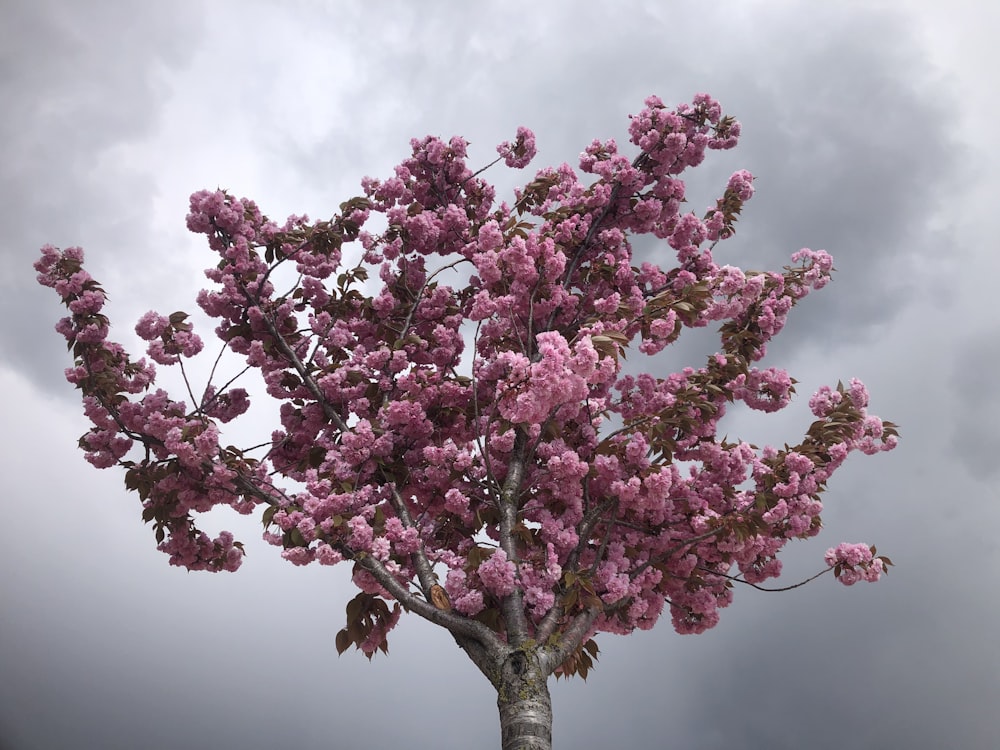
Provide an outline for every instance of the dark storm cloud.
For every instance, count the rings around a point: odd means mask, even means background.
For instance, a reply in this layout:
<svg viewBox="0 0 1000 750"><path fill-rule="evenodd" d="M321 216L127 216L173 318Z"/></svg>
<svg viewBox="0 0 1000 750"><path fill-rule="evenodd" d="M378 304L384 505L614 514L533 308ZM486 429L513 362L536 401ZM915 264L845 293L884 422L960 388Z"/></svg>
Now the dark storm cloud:
<svg viewBox="0 0 1000 750"><path fill-rule="evenodd" d="M53 294L36 286L31 264L42 244L89 245L111 238L126 242L144 235L154 185L143 164L123 164L108 156L113 149L150 133L170 93L160 73L185 59L200 33L197 17L184 17L191 4L145 4L140 8L129 2L92 2L24 1L4 3L0 15L0 93L6 114L0 121L0 153L4 166L0 178L0 253L3 262L0 340L5 360L29 370L43 382L53 383L61 377L60 348L50 329L60 313ZM24 316L18 312L26 308L50 311L50 315Z"/></svg>
<svg viewBox="0 0 1000 750"><path fill-rule="evenodd" d="M722 21L716 33L729 54L719 53L706 85L745 126L740 146L724 159L727 167L747 167L757 178L755 195L743 211L734 240L719 246L716 259L746 267L780 268L801 246L830 251L837 269L832 286L806 300L771 351L789 351L807 339L829 345L867 336L900 313L914 298L914 272L923 259L940 250L940 238L928 228L967 162L951 137L954 103L940 87L930 85L934 72L926 63L912 23L899 15L875 11L860 13L833 6L816 6L808 12L789 13L787 3L759 7L744 16ZM727 174L709 163L703 174L719 184Z"/></svg>

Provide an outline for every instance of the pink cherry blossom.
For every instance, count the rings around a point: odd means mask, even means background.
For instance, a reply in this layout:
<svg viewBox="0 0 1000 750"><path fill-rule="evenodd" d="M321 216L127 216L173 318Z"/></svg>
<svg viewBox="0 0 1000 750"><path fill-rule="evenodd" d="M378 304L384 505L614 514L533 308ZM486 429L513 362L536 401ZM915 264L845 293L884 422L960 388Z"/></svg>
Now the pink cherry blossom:
<svg viewBox="0 0 1000 750"><path fill-rule="evenodd" d="M859 581L875 582L880 579L885 570L885 558L874 556L875 549L865 544L842 543L827 550L825 554L827 565L833 568L838 579L844 586L849 586Z"/></svg>
<svg viewBox="0 0 1000 750"><path fill-rule="evenodd" d="M782 410L796 397L794 378L778 364L759 366L799 300L830 282L834 264L828 252L800 249L781 270L750 271L719 262L757 185L749 171L736 170L704 212L692 212L682 173L739 140L740 126L713 98L703 94L671 109L654 96L629 120L627 139L594 139L578 155L579 172L567 163L540 169L506 202L496 203L495 189L467 164L467 141L429 136L411 141L411 153L384 179L368 177L330 219L296 215L275 223L254 202L217 189L193 193L186 224L214 253L205 273L209 285L196 298L225 350L208 383L192 383L184 360L199 356L204 344L183 312L147 312L135 326L149 358L135 358L111 338L104 291L85 269L82 249L45 246L35 264L40 284L53 289L69 312L57 325L74 358L65 376L80 392L91 427L79 443L96 467L122 466L142 517L171 563L194 570L235 571L244 549L227 531L212 539L199 528L200 515L221 506L262 514L265 538L293 565L351 563L359 597L349 607L348 639L369 656L385 646L403 608L448 628L464 645L490 655L534 648L547 674L573 663L573 655L592 635L652 628L666 610L680 633L699 633L717 624L738 583L758 585L781 574L781 552L789 541L817 535L830 478L851 454L890 451L897 443L896 426L868 412L870 396L859 380L821 388L807 401L815 420L796 443L758 447L729 435L728 409ZM840 544L824 558L842 584L878 580L891 563L866 545ZM719 332L712 356L666 371L660 354L694 327ZM524 127L496 149L506 167L521 169L536 155L535 135ZM179 396L161 389L154 364L178 370L187 386ZM272 420L261 435L242 436L265 419ZM641 263L632 250L639 241L650 252ZM276 289L278 278L298 280Z"/></svg>
<svg viewBox="0 0 1000 750"><path fill-rule="evenodd" d="M506 596L514 590L516 573L514 563L507 559L504 549L498 549L485 561L478 568L476 573L488 592L499 598Z"/></svg>

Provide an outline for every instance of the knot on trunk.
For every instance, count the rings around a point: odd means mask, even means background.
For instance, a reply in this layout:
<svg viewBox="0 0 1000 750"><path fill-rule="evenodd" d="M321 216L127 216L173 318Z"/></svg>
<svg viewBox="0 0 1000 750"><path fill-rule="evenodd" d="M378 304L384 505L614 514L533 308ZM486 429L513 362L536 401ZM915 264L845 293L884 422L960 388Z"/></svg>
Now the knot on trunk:
<svg viewBox="0 0 1000 750"><path fill-rule="evenodd" d="M524 651L519 650L512 653L509 659L510 668L514 674L519 676L523 674L527 667L527 656Z"/></svg>

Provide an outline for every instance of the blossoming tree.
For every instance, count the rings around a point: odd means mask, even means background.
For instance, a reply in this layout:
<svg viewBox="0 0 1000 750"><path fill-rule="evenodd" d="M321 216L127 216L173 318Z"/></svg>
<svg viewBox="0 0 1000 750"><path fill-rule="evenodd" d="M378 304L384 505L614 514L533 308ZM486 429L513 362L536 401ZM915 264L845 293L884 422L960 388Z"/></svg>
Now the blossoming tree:
<svg viewBox="0 0 1000 750"><path fill-rule="evenodd" d="M828 282L833 262L827 253L801 249L782 272L743 271L712 258L753 191L751 174L738 171L704 217L681 211L686 189L678 175L703 161L706 150L733 148L741 127L707 95L671 110L653 96L628 127L637 156L624 156L612 140L590 144L578 164L542 170L508 203L495 204L493 188L466 166L465 140L414 139L411 154L388 180L367 179L332 219L315 222L295 216L278 226L251 201L220 191L193 194L187 226L205 236L219 260L206 273L214 286L197 297L227 349L260 374L267 397L280 401L280 424L242 449L222 441L220 428L251 409L251 395L231 381L195 392L185 373L186 401L155 387L157 365L180 368L204 346L184 313L144 315L136 327L150 358L134 358L110 338L104 292L83 268L82 250L45 247L36 265L41 283L56 290L71 312L58 325L76 360L66 377L80 389L92 427L79 444L95 467L121 466L169 563L193 570L235 571L243 560L244 547L225 531L212 540L196 526L197 515L224 504L245 515L261 510L265 537L293 564L351 564L358 589L335 641L340 653L353 644L371 658L405 610L444 627L497 690L503 748L550 748L549 675L586 675L597 653L593 635L651 628L668 607L675 631L697 634L715 625L737 582L755 585L780 573L778 553L789 540L817 535L825 483L853 450L872 454L895 446L895 426L866 413L868 397L860 381L820 390L809 402L816 419L798 445L774 448L721 439L717 427L732 402L770 413L789 404L795 382L781 369L756 367L796 301ZM719 325L720 347L703 365L663 376L645 372L627 353L654 357L689 328ZM843 544L826 552L826 562L843 584L877 580L889 561L864 544ZM523 128L497 151L508 167L525 168L535 153L534 135ZM630 236L659 239L663 263L634 264Z"/></svg>

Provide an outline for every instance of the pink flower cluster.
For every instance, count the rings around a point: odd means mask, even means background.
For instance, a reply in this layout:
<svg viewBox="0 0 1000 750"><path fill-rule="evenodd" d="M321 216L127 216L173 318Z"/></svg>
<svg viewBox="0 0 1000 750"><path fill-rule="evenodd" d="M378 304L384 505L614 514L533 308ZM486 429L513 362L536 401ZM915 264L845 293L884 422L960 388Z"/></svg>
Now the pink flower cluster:
<svg viewBox="0 0 1000 750"><path fill-rule="evenodd" d="M516 569L514 563L507 559L504 549L498 549L484 562L480 564L477 570L477 574L482 584L489 593L498 598L505 597L514 591L516 584Z"/></svg>
<svg viewBox="0 0 1000 750"><path fill-rule="evenodd" d="M171 365L179 362L181 356L192 357L198 354L204 347L200 337L193 333L190 324L183 322L187 315L177 314L168 318L151 311L143 316L135 327L136 333L143 339L150 342L146 352L154 362L164 365Z"/></svg>
<svg viewBox="0 0 1000 750"><path fill-rule="evenodd" d="M513 145L506 141L497 146L497 151L504 159L506 166L513 168L525 168L535 156L537 151L535 137L532 131L522 126L517 129L517 137Z"/></svg>
<svg viewBox="0 0 1000 750"><path fill-rule="evenodd" d="M213 411L228 419L247 406L246 392L239 388L222 395L207 394L208 408L189 411L185 403L172 400L164 390L149 390L155 380L155 368L143 359L132 361L120 345L106 339L110 327L102 312L106 294L82 267L83 253L78 247L61 251L47 245L35 265L40 283L55 289L72 314L56 326L69 342L76 363L65 376L83 392L84 412L94 425L79 441L88 461L100 469L119 464L127 468L126 486L138 493L143 503L143 519L154 524L159 548L170 556L170 563L194 570L237 570L242 560L242 546L226 531L213 540L196 528L192 517L222 503L248 514L257 502L237 487L240 475L260 481L267 475L243 462L238 452L221 450L217 426L208 414ZM201 343L181 313L165 318L152 312L145 314L135 329L146 340L156 339L148 352L159 364L176 364L181 356L192 356L201 350ZM145 448L145 458L139 463L125 459L137 441ZM144 392L140 399L129 398Z"/></svg>
<svg viewBox="0 0 1000 750"><path fill-rule="evenodd" d="M828 566L834 569L837 579L847 587L859 581L875 582L879 580L885 570L884 563L884 558L874 556L875 549L865 544L842 543L827 550L825 554L825 560Z"/></svg>
<svg viewBox="0 0 1000 750"><path fill-rule="evenodd" d="M258 456L221 443L219 426L251 408L246 389L208 384L200 403L190 406L154 389L154 367L108 341L103 292L82 268L82 251L45 248L35 267L71 310L57 328L70 340L76 362L67 377L83 391L85 410L94 426L81 443L95 466L121 464L171 562L194 569L232 570L243 550L225 533L213 541L196 529L194 516L222 503L244 512L264 504L265 537L293 564L355 562L355 582L366 595L420 609L412 585L428 598L438 569L443 571L447 617L477 619L508 640L651 628L667 609L678 632L697 633L713 626L733 596L732 579L756 583L779 575L784 544L820 531L821 495L834 472L852 452L875 453L896 446L895 426L867 413L868 395L859 381L820 390L809 402L817 419L799 443L779 449L728 440L719 425L733 401L770 413L790 403L796 382L782 369L756 367L799 299L829 282L833 262L825 251L799 250L781 272L747 272L714 259L755 189L751 173L738 170L703 216L681 212L687 199L682 172L737 142L741 127L709 96L669 109L655 96L632 118L627 135L637 153L626 157L613 139L591 142L573 167L542 168L508 203L495 204L495 190L467 165L464 139L415 138L411 153L387 179L363 179L362 190L327 221L293 215L279 227L252 202L218 190L194 193L187 222L217 255L198 301L232 354L260 373L268 395L278 403L278 420ZM659 353L691 328L719 325L719 350L704 363L664 375L624 369L626 355ZM174 367L203 347L183 315L149 312L135 326L154 363ZM878 578L884 559L843 544L826 557L844 583ZM497 150L509 168L522 168L535 156L535 135L522 128ZM399 617L385 609L377 624L349 626L349 638L372 654ZM631 238L650 234L670 249L671 262L635 264ZM277 291L272 280L286 266L300 279L291 290ZM126 459L138 444L144 457Z"/></svg>

